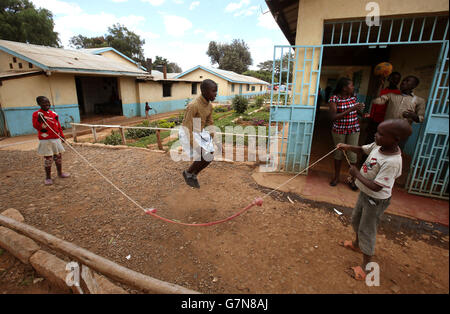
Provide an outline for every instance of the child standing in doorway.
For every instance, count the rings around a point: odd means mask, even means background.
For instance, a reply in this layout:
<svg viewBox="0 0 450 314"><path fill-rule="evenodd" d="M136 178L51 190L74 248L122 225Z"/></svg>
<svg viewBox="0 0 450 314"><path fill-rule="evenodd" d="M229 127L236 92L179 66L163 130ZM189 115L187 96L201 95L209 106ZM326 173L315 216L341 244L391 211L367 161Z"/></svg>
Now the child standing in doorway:
<svg viewBox="0 0 450 314"><path fill-rule="evenodd" d="M38 154L44 157L44 164L46 176L45 185L52 185L53 183L51 176L51 169L53 161L55 162L57 169L58 176L61 178L67 178L71 175L62 172L62 154L65 150L61 142L61 138L65 139L62 127L60 123L58 114L51 110L50 109L50 102L46 96L38 96L36 100L41 109L33 113L32 122L33 122L33 126L38 132L39 143L38 150Z"/></svg>

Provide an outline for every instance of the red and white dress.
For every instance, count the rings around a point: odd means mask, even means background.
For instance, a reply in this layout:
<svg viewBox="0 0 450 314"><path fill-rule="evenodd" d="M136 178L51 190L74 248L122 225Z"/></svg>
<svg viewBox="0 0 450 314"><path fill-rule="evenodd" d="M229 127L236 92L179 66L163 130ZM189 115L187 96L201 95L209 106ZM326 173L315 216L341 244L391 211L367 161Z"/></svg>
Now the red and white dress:
<svg viewBox="0 0 450 314"><path fill-rule="evenodd" d="M64 136L62 127L60 123L58 114L51 110L45 111L41 109L33 113L32 120L33 126L38 132L39 143L38 150L39 155L47 157L60 154L66 151L63 146L60 138L65 138ZM39 116L46 121L44 122L39 122Z"/></svg>

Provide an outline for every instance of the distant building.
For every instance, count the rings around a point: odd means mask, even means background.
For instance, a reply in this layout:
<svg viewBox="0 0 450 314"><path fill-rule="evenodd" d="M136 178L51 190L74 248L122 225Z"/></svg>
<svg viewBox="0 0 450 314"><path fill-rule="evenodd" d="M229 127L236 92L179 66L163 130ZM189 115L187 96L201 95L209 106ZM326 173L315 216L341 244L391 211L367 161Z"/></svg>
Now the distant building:
<svg viewBox="0 0 450 314"><path fill-rule="evenodd" d="M218 84L218 92L217 101L221 102L229 100L238 94L247 97L251 97L265 94L268 90L269 83L253 77L239 74L229 71L213 68L205 67L200 65L191 69L176 76L177 79L199 80L202 81L206 79L210 79L214 81Z"/></svg>
<svg viewBox="0 0 450 314"><path fill-rule="evenodd" d="M178 79L173 78L174 74L165 75L158 71L147 72L145 68L113 48L71 50L0 40L0 136L14 136L35 133L31 121L32 113L39 108L36 103L36 97L42 95L49 98L64 127L69 128L71 122L79 122L88 117L110 115L145 116L145 102L149 103L153 113L161 113L184 109L187 101L198 94L200 80Z"/></svg>

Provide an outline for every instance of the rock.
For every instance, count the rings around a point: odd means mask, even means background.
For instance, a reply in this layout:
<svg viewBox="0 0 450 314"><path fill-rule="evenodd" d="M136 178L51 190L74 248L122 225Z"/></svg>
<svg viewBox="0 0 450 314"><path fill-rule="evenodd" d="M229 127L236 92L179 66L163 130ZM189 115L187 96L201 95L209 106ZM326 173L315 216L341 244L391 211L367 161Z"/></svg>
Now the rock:
<svg viewBox="0 0 450 314"><path fill-rule="evenodd" d="M25 221L24 217L22 216L20 212L13 208L11 208L1 213L1 214L7 217L15 220L22 223Z"/></svg>
<svg viewBox="0 0 450 314"><path fill-rule="evenodd" d="M30 264L30 258L34 253L40 249L40 246L32 240L9 229L0 226L0 246L17 258L24 264Z"/></svg>
<svg viewBox="0 0 450 314"><path fill-rule="evenodd" d="M52 284L56 286L64 291L68 293L71 291L71 288L67 285L66 280L67 275L66 268L67 263L53 255L39 249L30 259L31 264L38 274L45 278Z"/></svg>

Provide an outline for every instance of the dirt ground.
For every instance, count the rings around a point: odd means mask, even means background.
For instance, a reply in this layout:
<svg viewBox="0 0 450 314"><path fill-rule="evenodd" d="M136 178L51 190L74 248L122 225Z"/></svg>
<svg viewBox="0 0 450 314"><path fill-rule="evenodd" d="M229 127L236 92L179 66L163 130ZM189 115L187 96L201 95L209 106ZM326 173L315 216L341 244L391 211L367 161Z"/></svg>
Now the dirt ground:
<svg viewBox="0 0 450 314"><path fill-rule="evenodd" d="M26 223L91 251L141 273L204 293L298 294L311 293L449 293L449 267L448 234L439 241L431 242L416 236L409 236L399 229L399 233L379 233L374 261L380 264L381 272L381 287L369 287L352 279L345 270L361 263L362 256L338 246L339 240L352 238L353 233L347 219L324 207L296 200L292 203L280 192L266 198L263 207L253 209L230 222L211 227L186 227L169 224L146 215L107 183L72 152L68 149L64 156L64 168L73 175L67 180L56 179L53 186L45 188L43 162L34 151L0 151L0 211L15 207L24 215ZM75 148L117 185L145 208L157 208L161 216L189 223L202 223L223 219L233 214L268 191L256 185L251 176L254 169L246 164L214 163L199 176L201 190L194 190L185 185L181 173L189 164L185 162L174 163L169 155L131 149L117 150L83 147ZM25 278L37 276L6 253L0 256L0 293L56 293L43 280L35 285L19 285ZM397 241L401 232L402 241Z"/></svg>

